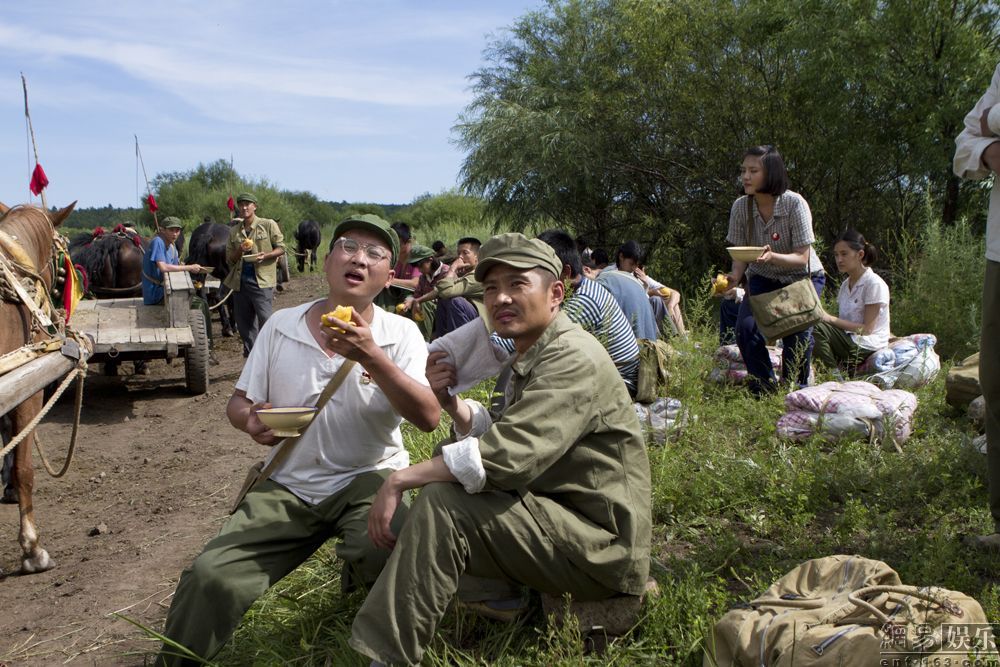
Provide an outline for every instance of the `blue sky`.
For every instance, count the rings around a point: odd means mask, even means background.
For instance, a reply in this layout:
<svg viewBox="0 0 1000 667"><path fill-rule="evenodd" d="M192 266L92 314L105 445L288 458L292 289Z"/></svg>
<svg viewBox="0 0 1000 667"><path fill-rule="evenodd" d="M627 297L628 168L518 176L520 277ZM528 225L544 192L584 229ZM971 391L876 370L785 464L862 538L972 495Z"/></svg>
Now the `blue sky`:
<svg viewBox="0 0 1000 667"><path fill-rule="evenodd" d="M253 178L265 178L281 189L311 191L322 199L405 204L425 192L434 193L455 186L462 155L450 142L457 117L471 99L469 75L483 64L482 54L489 41L522 14L539 7L542 0L494 0L486 2L391 0L288 2L107 2L33 2L5 3L0 16L0 201L10 204L33 201L27 186L33 166L24 118L20 74L25 73L40 161L49 177L48 203L59 206L78 198L80 206L136 206L136 165L133 135L137 135L148 175L184 170L232 155L237 172Z"/></svg>

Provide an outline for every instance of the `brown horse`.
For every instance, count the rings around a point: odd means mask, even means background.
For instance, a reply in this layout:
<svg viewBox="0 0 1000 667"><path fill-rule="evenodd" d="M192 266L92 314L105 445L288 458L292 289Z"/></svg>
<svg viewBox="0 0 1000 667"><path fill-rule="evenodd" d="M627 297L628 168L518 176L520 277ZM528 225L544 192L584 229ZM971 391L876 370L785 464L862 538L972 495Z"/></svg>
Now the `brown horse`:
<svg viewBox="0 0 1000 667"><path fill-rule="evenodd" d="M82 266L87 273L90 291L98 298L112 298L135 297L142 295L142 261L147 242L134 231L119 224L114 230L106 231L99 226L91 233L85 232L74 237L69 244L69 249L73 262Z"/></svg>
<svg viewBox="0 0 1000 667"><path fill-rule="evenodd" d="M68 217L76 202L53 214L35 206L20 206L9 209L0 202L0 251L14 266L14 272L26 275L33 273L41 277L47 291L51 289L54 276L52 257L56 228ZM39 544L39 535L34 521L32 495L34 480L32 457L34 434L30 434L17 446L13 471L13 482L18 493L20 517L19 541L22 551L21 573L45 572L56 564ZM0 354L7 353L25 345L48 337L27 307L19 301L0 300ZM20 433L42 409L43 392L39 392L8 413L14 434Z"/></svg>

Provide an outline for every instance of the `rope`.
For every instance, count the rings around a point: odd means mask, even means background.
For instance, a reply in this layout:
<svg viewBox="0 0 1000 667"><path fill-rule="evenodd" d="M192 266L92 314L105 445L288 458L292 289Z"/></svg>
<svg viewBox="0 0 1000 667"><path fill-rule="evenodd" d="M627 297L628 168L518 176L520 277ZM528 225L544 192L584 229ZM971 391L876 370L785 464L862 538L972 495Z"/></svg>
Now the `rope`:
<svg viewBox="0 0 1000 667"><path fill-rule="evenodd" d="M226 296L221 299L218 303L208 309L212 311L216 310L224 304L230 297L235 291L231 290L226 293Z"/></svg>
<svg viewBox="0 0 1000 667"><path fill-rule="evenodd" d="M25 439L36 428L38 424L48 413L68 387L71 381L79 375L81 379L80 386L78 390L81 402L82 400L82 380L86 373L85 367L78 366L69 373L50 400L27 426L0 451L0 457L4 456L11 451ZM74 425L73 439L75 440L77 426L79 415L79 404L78 406L77 421Z"/></svg>
<svg viewBox="0 0 1000 667"><path fill-rule="evenodd" d="M54 472L44 453L38 434L35 437L35 445L41 461L47 473L54 478L59 478L64 476L68 471L74 456L82 407L84 381L86 373L86 366L81 366L73 371L79 373L79 380L77 384L74 413L74 419L69 448L62 468L58 473Z"/></svg>

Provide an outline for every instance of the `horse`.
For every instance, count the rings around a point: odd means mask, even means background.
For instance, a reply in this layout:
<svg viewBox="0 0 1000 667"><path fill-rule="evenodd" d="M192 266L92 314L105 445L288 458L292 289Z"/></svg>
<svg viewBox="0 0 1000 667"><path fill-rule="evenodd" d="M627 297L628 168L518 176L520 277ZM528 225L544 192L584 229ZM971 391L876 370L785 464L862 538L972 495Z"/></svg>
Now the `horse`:
<svg viewBox="0 0 1000 667"><path fill-rule="evenodd" d="M192 233L189 245L190 254L185 258L185 263L190 264L194 263L212 267L211 275L223 282L231 269L226 257L226 251L230 230L226 225L210 222L205 222L197 227ZM234 318L231 301L227 301L219 310L223 336L232 338ZM228 288L221 286L219 292L211 293L203 286L199 291L212 308L228 294ZM194 274L194 279L204 284L205 274Z"/></svg>
<svg viewBox="0 0 1000 667"><path fill-rule="evenodd" d="M109 232L98 226L90 233L85 232L73 237L69 244L69 250L73 263L82 266L88 278L88 292L98 299L106 299L140 297L142 293L142 261L149 243L132 228L119 224ZM104 365L104 375L117 376L118 361L107 361ZM147 374L146 360L134 360L133 365L136 374Z"/></svg>
<svg viewBox="0 0 1000 667"><path fill-rule="evenodd" d="M122 225L119 225L109 232L98 226L93 232L79 234L72 239L69 246L72 261L83 266L88 276L91 293L98 298L112 298L133 297L142 296L142 259L148 244L138 233Z"/></svg>
<svg viewBox="0 0 1000 667"><path fill-rule="evenodd" d="M298 268L299 273L304 272L305 264L309 263L311 270L315 271L317 266L317 249L321 242L321 232L319 223L312 220L305 220L300 223L295 233L297 244L296 252Z"/></svg>
<svg viewBox="0 0 1000 667"><path fill-rule="evenodd" d="M26 205L9 208L0 203L0 250L19 277L34 277L41 280L47 293L52 289L55 274L54 265L55 240L58 235L57 229L68 216L75 206L74 202L60 211L52 212L33 206ZM32 432L16 446L12 480L17 493L20 518L19 542L22 549L21 573L26 574L45 571L54 567L55 562L41 546L33 512L32 492L34 484L32 457L35 436ZM49 336L34 318L31 310L19 300L6 297L0 301L0 354L4 354L31 343L45 340ZM16 434L21 432L41 410L44 392L40 391L8 413L12 432Z"/></svg>

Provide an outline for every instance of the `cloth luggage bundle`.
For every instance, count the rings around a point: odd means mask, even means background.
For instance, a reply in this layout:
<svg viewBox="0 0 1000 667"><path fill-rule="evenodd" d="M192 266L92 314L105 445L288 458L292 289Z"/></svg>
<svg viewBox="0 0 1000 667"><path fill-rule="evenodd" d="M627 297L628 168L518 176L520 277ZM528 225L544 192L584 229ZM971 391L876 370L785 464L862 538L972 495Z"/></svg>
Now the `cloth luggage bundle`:
<svg viewBox="0 0 1000 667"><path fill-rule="evenodd" d="M819 433L831 441L852 435L875 440L889 439L897 446L908 439L912 431L912 422L918 399L911 393L903 390L882 390L870 383L861 380L842 383L830 382L797 390L788 394L785 399L786 413L779 418L776 429L778 434L796 441L801 441Z"/></svg>
<svg viewBox="0 0 1000 667"><path fill-rule="evenodd" d="M648 404L634 402L634 408L638 417L648 441L651 437L656 444L663 444L668 440L679 436L681 429L687 422L687 417L683 411L681 402L674 398L660 397Z"/></svg>
<svg viewBox="0 0 1000 667"><path fill-rule="evenodd" d="M746 382L748 373L738 346L734 344L720 346L715 353L716 367L710 372L710 379L720 383L742 384ZM776 376L781 377L782 353L781 348L769 346L768 351L770 362Z"/></svg>
<svg viewBox="0 0 1000 667"><path fill-rule="evenodd" d="M706 638L702 667L781 667L952 664L987 664L987 658L996 659L992 629L978 601L964 594L935 587L903 586L897 573L883 562L857 556L835 555L806 561L775 582L762 596L725 614Z"/></svg>
<svg viewBox="0 0 1000 667"><path fill-rule="evenodd" d="M961 361L950 369L946 378L946 402L953 407L960 408L967 406L972 401L982 394L979 378L979 353L977 352Z"/></svg>
<svg viewBox="0 0 1000 667"><path fill-rule="evenodd" d="M925 385L932 380L940 369L940 360L934 349L938 339L932 334L914 334L909 336L897 338L890 342L889 346L873 353L857 368L857 375L862 376L884 388L892 388L896 387L912 389Z"/></svg>

